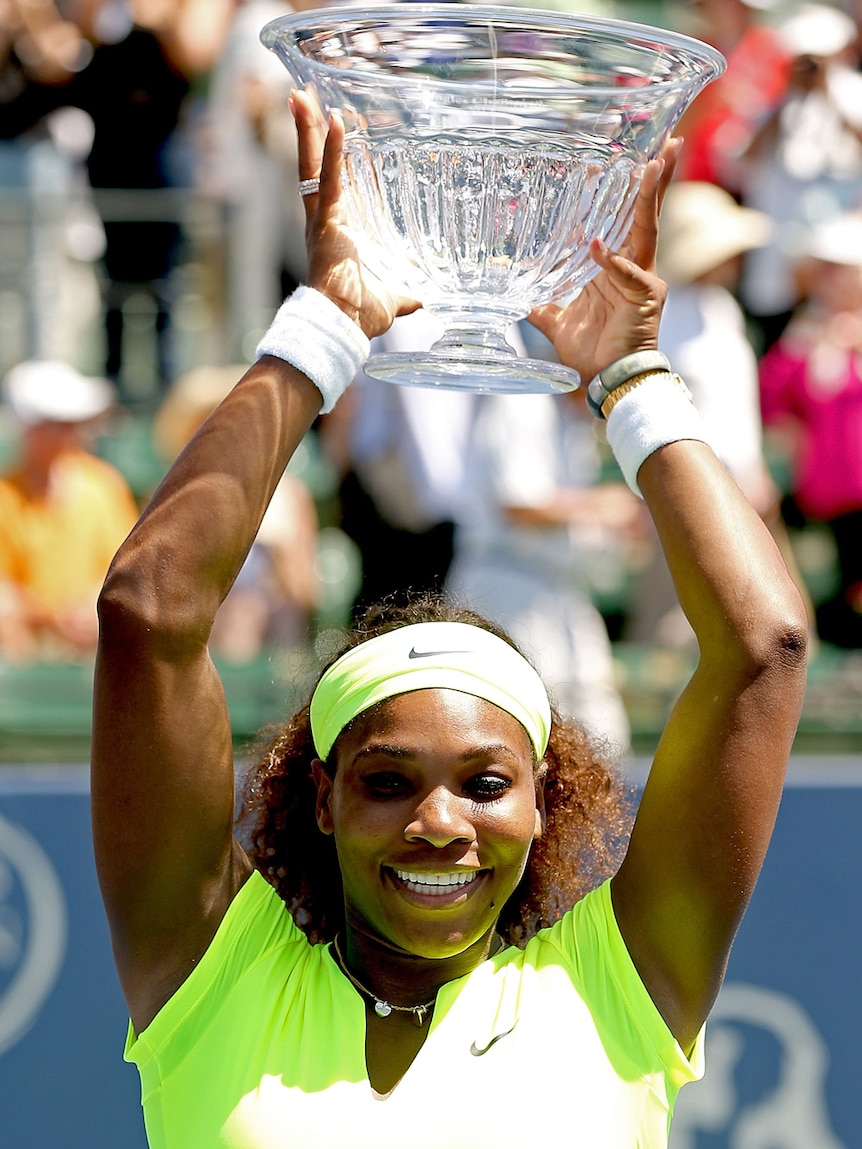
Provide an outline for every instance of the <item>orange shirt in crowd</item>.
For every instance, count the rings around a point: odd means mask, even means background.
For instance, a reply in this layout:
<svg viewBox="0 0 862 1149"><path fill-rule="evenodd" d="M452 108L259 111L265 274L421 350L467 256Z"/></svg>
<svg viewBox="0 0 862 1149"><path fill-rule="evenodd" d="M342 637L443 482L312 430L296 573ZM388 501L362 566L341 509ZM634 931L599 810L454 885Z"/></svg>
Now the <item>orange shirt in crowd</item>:
<svg viewBox="0 0 862 1149"><path fill-rule="evenodd" d="M136 503L122 476L108 463L83 451L71 449L53 463L50 485L44 497L33 499L14 472L0 479L0 581L13 583L26 594L31 607L52 612L75 608L95 599L111 560L138 517Z"/></svg>

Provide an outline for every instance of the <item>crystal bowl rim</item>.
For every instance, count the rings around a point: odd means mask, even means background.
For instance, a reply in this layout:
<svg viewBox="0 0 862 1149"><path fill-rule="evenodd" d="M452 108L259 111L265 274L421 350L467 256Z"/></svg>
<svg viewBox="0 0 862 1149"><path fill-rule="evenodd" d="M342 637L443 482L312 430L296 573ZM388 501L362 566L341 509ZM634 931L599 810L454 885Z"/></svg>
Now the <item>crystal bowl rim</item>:
<svg viewBox="0 0 862 1149"><path fill-rule="evenodd" d="M262 28L260 38L265 47L274 50L277 43L282 43L289 55L296 57L315 73L330 74L333 66L303 55L280 39L281 34L297 29L311 30L315 26L367 20L390 20L395 23L421 17L451 19L453 12L466 16L524 25L524 32L531 28L598 29L658 42L662 47L681 49L706 65L701 75L705 82L712 82L724 73L727 63L723 54L710 45L691 36L668 29L618 18L562 11L453 2L321 7L287 14L271 21ZM396 75L374 72L375 81L384 86L414 83L427 88L432 82L435 89L459 91L464 87L460 81L402 73ZM516 88L507 89L507 97L548 97L548 85L519 83ZM692 77L678 77L672 79L650 81L648 88L664 90L689 86ZM597 84L584 87L584 91L597 96L607 93L619 94L622 89L614 86ZM483 83L471 80L474 90Z"/></svg>

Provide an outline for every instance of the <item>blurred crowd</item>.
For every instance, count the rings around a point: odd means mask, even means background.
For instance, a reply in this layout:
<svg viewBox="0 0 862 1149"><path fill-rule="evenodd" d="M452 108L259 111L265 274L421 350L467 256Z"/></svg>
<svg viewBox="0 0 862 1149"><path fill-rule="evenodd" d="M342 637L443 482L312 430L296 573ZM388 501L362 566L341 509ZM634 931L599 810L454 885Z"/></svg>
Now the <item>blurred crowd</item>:
<svg viewBox="0 0 862 1149"><path fill-rule="evenodd" d="M258 41L262 26L291 9L285 0L0 0L0 361L5 474L0 480L0 658L88 658L95 638L95 597L110 556L148 495L131 483L121 455L110 464L99 449L106 435L145 424L154 459L165 466L244 369L281 299L304 277L303 209L297 192L288 72ZM727 467L770 528L810 598L812 627L824 644L862 646L862 2L798 3L781 0L679 0L661 5L597 1L572 9L656 21L714 44L728 58L727 72L697 98L679 127L686 146L663 216L659 269L670 284L662 347L689 385ZM613 643L624 641L687 649L692 640L638 501L616 476L579 392L566 399L484 396L391 387L363 376L313 432L317 479L287 474L212 637L217 656L240 665L276 649L310 642L323 617L335 534L347 613L372 600L420 589L442 590L498 618L534 656L564 709L627 745L629 730L615 681ZM434 340L433 322L421 315L395 324L386 346L418 349ZM552 355L533 330L523 324L515 336L532 355Z"/></svg>

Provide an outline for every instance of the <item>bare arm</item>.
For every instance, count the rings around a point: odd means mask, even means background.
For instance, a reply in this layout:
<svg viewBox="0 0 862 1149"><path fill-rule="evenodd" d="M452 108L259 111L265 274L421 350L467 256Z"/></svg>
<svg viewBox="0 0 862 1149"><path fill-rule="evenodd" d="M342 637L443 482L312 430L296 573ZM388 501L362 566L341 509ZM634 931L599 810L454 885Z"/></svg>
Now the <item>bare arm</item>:
<svg viewBox="0 0 862 1149"><path fill-rule="evenodd" d="M177 71L189 78L209 71L216 63L225 45L231 24L238 7L238 0L136 0L134 12L136 22L151 29L158 37L166 55Z"/></svg>
<svg viewBox="0 0 862 1149"><path fill-rule="evenodd" d="M0 41L7 32L10 42L17 46L30 76L37 82L50 85L65 83L73 77L84 45L83 37L74 22L62 18L53 0L8 0L2 12L8 22L6 28L0 28Z"/></svg>
<svg viewBox="0 0 862 1149"><path fill-rule="evenodd" d="M101 634L96 666L92 766L93 821L97 865L112 932L119 973L135 1024L146 1024L184 978L208 944L231 899L250 870L232 839L234 788L231 729L222 690L206 646L216 611L233 581L252 542L269 497L292 452L318 412L321 395L302 374L278 360L266 359L251 369L173 466L114 561L100 598Z"/></svg>
<svg viewBox="0 0 862 1149"><path fill-rule="evenodd" d="M614 882L614 904L627 945L651 995L683 1047L690 1047L718 992L732 941L757 879L771 835L804 693L807 612L767 529L706 446L688 440L661 448L643 464L637 477L656 526L683 607L698 639L700 657L696 672L673 711L660 742L640 806L627 856Z"/></svg>
<svg viewBox="0 0 862 1149"><path fill-rule="evenodd" d="M690 1048L719 990L732 940L760 870L772 829L804 692L807 621L805 607L767 529L707 445L685 439L657 449L640 467L637 480L653 519L682 604L698 640L699 665L666 725L641 802L628 853L613 883L614 907L627 947L650 994L683 1048ZM540 312L539 325L554 338L560 358L581 370L585 379L618 356L656 347L664 286L653 273L658 208L672 162L661 180L648 172L625 257L595 246L593 255L604 271L568 309ZM595 323L592 343L584 336Z"/></svg>
<svg viewBox="0 0 862 1149"><path fill-rule="evenodd" d="M133 1021L139 1032L180 985L209 944L231 900L250 872L250 863L233 839L234 788L231 731L222 687L208 654L207 639L217 610L242 565L274 489L292 453L319 411L322 395L305 376L279 359L267 357L251 368L178 457L111 566L100 600L101 633L96 670L92 764L92 807L97 868L108 915L118 970ZM361 270L342 218L339 200L342 128L334 126L324 155L309 103L298 96L295 106L300 137L300 173L304 178L321 172L321 192L308 203L310 281L361 325L369 336L386 329L397 309L411 304L377 291Z"/></svg>

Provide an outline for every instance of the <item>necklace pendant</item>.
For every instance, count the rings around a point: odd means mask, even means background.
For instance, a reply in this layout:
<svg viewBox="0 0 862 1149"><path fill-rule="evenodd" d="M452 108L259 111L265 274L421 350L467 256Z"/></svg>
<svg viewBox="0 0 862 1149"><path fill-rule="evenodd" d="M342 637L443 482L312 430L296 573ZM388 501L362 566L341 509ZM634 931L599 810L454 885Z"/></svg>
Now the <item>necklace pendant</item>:
<svg viewBox="0 0 862 1149"><path fill-rule="evenodd" d="M425 1005L416 1006L412 1011L415 1025L420 1028L423 1026L426 1017L428 1013L428 1007Z"/></svg>
<svg viewBox="0 0 862 1149"><path fill-rule="evenodd" d="M392 1008L390 1004L384 1000L376 999L374 1005L374 1011L377 1016L381 1018L386 1018L391 1014Z"/></svg>

